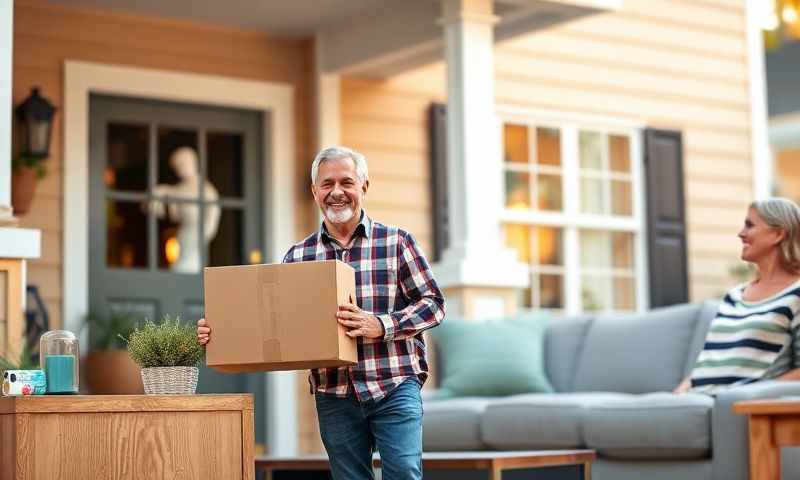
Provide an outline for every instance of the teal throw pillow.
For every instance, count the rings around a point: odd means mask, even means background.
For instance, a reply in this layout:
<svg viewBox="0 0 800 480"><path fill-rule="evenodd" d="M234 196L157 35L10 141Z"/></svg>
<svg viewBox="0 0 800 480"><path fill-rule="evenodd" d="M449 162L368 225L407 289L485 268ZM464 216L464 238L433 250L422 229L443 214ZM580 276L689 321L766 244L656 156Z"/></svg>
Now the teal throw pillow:
<svg viewBox="0 0 800 480"><path fill-rule="evenodd" d="M553 391L544 369L543 340L548 317L531 314L512 318L484 321L466 321L448 318L438 327L431 332L439 348L439 373L441 380L440 391L436 393L436 398L472 396L500 396L524 393L544 393Z"/></svg>

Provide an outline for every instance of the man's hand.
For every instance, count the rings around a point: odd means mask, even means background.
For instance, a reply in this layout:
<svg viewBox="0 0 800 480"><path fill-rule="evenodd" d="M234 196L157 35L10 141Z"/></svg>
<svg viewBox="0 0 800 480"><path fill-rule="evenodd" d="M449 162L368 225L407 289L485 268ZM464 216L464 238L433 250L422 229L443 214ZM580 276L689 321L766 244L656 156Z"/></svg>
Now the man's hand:
<svg viewBox="0 0 800 480"><path fill-rule="evenodd" d="M198 342L200 345L204 345L208 343L210 339L211 329L208 325L207 321L203 318L197 321L197 332Z"/></svg>
<svg viewBox="0 0 800 480"><path fill-rule="evenodd" d="M336 315L339 323L347 328L347 335L351 337L356 337L360 336L368 338L380 338L384 336L384 331L383 326L380 320L372 314L362 311L357 305L350 303L351 304L340 305L339 310Z"/></svg>

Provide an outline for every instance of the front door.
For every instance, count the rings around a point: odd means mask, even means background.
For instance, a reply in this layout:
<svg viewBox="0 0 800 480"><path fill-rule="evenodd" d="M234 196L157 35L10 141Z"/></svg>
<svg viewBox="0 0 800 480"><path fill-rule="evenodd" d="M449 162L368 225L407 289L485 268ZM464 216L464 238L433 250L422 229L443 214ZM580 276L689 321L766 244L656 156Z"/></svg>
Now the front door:
<svg viewBox="0 0 800 480"><path fill-rule="evenodd" d="M134 313L137 317L158 320L164 315L179 316L186 322L193 323L203 315L202 267L260 263L263 249L261 199L261 144L262 116L258 112L126 98L92 95L90 102L90 313L106 318L113 312ZM198 392L253 392L256 396L256 413L263 412L264 374L227 375L201 368ZM265 423L256 418L257 438L263 442Z"/></svg>

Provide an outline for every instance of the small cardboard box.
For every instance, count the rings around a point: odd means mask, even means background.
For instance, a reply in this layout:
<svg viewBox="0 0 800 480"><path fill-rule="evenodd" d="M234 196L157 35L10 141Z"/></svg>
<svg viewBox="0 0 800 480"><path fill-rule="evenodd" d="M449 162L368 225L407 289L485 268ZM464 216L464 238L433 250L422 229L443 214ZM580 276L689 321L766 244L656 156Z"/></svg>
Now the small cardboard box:
<svg viewBox="0 0 800 480"><path fill-rule="evenodd" d="M345 328L338 323L335 316L339 306L355 298L355 273L352 267L337 260L296 263L216 267L204 268L205 315L212 332L206 351L207 366L228 373L262 371L293 370L351 365L357 361L357 349L355 339L347 337Z"/></svg>

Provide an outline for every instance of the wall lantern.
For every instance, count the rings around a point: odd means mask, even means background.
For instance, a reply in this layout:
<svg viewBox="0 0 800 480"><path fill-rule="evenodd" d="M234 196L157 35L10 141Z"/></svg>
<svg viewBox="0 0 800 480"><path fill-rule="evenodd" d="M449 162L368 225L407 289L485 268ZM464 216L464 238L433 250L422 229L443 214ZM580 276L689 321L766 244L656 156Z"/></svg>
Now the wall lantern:
<svg viewBox="0 0 800 480"><path fill-rule="evenodd" d="M20 155L28 157L46 159L49 155L49 149L54 115L56 108L46 99L40 96L38 87L33 87L31 93L15 110L16 115L20 129Z"/></svg>

